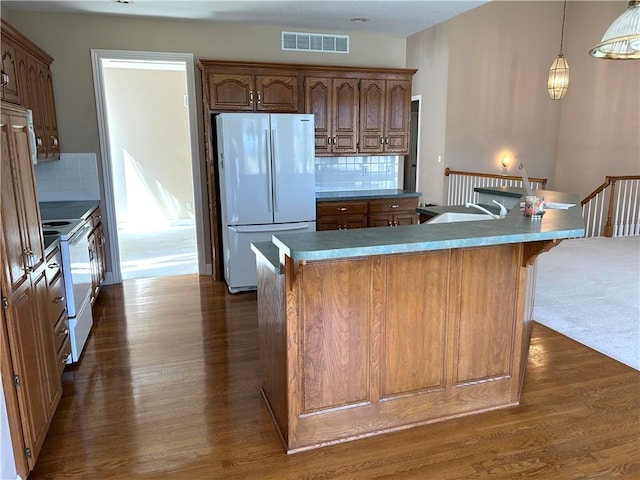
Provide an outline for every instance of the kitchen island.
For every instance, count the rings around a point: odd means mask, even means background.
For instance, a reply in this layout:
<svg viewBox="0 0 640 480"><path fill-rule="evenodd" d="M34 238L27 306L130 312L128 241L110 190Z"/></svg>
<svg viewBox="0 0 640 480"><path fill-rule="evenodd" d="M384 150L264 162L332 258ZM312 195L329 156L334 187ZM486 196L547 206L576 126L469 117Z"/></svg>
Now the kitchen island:
<svg viewBox="0 0 640 480"><path fill-rule="evenodd" d="M584 231L579 200L573 195L547 191L543 192L548 201L577 204L565 210L548 210L541 219L525 218L517 205L503 219L296 234L274 235L273 241L253 245L258 267L258 310L264 397L287 452L292 453L428 423L514 405L519 403L530 338L536 257L565 238L583 237Z"/></svg>

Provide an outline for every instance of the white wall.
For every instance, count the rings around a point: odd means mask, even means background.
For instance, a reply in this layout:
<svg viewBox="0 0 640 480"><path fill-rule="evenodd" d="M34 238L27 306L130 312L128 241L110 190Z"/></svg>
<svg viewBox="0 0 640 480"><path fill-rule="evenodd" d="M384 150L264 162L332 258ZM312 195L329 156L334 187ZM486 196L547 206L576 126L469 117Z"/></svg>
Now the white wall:
<svg viewBox="0 0 640 480"><path fill-rule="evenodd" d="M584 197L604 180L605 175L640 174L640 62L597 60L588 55L588 50L599 41L607 27L628 5L622 1L568 2L565 30L564 49L571 71L569 91L562 101L550 100L546 88L548 69L559 52L563 2L499 1L484 5L442 24L409 37L407 43L407 67L417 68L412 94L423 96L421 113L424 127L420 139L418 190L422 191L424 202L442 203L444 186L443 168L518 175L517 164L523 161L530 176L549 178L548 188L576 193ZM512 157L512 166L505 171L500 162L505 153ZM443 163L436 162L439 155L443 157Z"/></svg>

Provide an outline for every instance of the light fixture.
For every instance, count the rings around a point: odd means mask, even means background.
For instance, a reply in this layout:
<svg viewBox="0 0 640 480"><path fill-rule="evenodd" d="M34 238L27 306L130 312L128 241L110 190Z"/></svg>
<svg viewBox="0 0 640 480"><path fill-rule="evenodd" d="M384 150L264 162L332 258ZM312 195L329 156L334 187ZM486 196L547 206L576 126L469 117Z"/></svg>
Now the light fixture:
<svg viewBox="0 0 640 480"><path fill-rule="evenodd" d="M627 9L609 26L604 35L601 42L595 46L589 51L590 55L598 58L615 59L640 59L640 0L630 0Z"/></svg>
<svg viewBox="0 0 640 480"><path fill-rule="evenodd" d="M562 99L568 89L569 81L569 66L567 61L563 54L562 48L563 44L564 29L566 12L566 0L564 1L560 48L558 56L553 62L549 70L548 85L548 91L551 99L558 100Z"/></svg>
<svg viewBox="0 0 640 480"><path fill-rule="evenodd" d="M507 168L508 167L510 163L510 159L507 155L503 156L502 160L501 164L502 162L503 167Z"/></svg>

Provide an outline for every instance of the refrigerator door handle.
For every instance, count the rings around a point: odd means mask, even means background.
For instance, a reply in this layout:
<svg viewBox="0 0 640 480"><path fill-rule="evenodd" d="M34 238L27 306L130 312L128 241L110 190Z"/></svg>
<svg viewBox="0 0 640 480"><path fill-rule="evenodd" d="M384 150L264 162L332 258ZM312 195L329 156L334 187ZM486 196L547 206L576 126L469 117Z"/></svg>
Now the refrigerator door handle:
<svg viewBox="0 0 640 480"><path fill-rule="evenodd" d="M267 192L267 207L269 212L273 212L273 197L272 199L273 191L273 177L271 155L270 141L269 130L265 130L265 154L267 175L267 183L268 187Z"/></svg>
<svg viewBox="0 0 640 480"><path fill-rule="evenodd" d="M248 226L240 226L234 227L238 233L248 233L265 232L265 231L277 233L278 232L290 231L303 230L307 230L312 228L312 224L308 223L301 224L285 224L281 225L275 224L268 225Z"/></svg>
<svg viewBox="0 0 640 480"><path fill-rule="evenodd" d="M273 180L273 188L274 208L274 212L278 212L279 208L278 183L278 178L280 174L278 153L277 146L277 135L275 130L271 128L271 141L272 159L274 171Z"/></svg>

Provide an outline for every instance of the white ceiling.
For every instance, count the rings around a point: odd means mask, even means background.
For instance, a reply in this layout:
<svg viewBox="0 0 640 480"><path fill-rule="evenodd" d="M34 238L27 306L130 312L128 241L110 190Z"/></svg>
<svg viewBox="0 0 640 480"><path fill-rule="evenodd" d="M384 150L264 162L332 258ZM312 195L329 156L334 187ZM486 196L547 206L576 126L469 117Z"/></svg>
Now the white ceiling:
<svg viewBox="0 0 640 480"><path fill-rule="evenodd" d="M469 1L461 0L335 0L331 1L315 0L284 1L280 0L212 0L208 1L176 0L134 0L127 4L112 0L33 1L29 0L2 0L2 5L7 9L67 13L94 13L115 15L186 19L203 21L276 25L290 29L335 32L364 32L379 33L405 37L435 25L487 2L488 0ZM354 23L351 18L367 18L366 22Z"/></svg>

